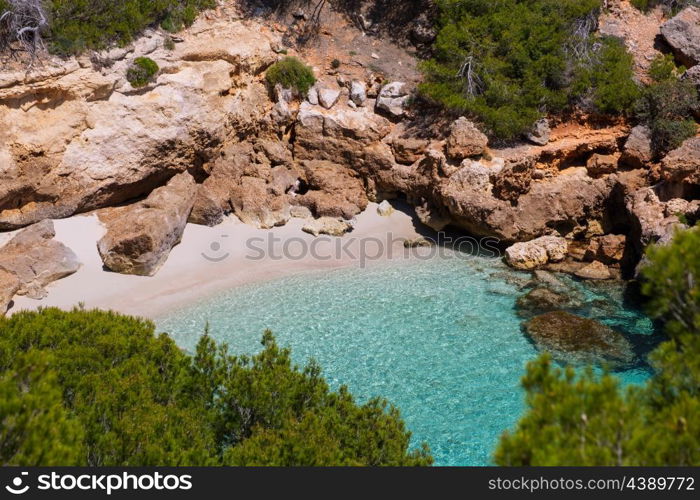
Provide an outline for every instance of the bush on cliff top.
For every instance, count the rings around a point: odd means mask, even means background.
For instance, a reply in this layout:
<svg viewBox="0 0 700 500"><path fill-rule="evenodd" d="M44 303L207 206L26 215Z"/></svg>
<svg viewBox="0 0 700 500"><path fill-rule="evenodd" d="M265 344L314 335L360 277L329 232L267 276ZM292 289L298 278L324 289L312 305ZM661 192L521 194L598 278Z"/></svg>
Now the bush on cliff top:
<svg viewBox="0 0 700 500"><path fill-rule="evenodd" d="M594 111L615 112L629 108L634 100L635 88L632 78L632 59L624 55L622 45L609 39L597 39L594 33L601 0L505 0L497 2L486 0L437 0L440 11L439 32L434 48L434 57L421 65L426 81L420 88L424 95L450 109L471 115L479 121L490 135L497 138L510 139L528 130L535 121L547 113L560 111L573 101L589 103Z"/></svg>
<svg viewBox="0 0 700 500"><path fill-rule="evenodd" d="M216 7L215 0L47 0L41 4L49 21L48 29L43 35L48 41L48 46L51 51L59 54L68 55L78 53L86 49L102 49L113 43L123 45L129 42L140 32L150 26L162 25L165 30L174 31L192 23L200 10ZM6 0L0 0L0 13L12 8ZM3 33L0 25L0 37L10 38L15 34L10 32Z"/></svg>
<svg viewBox="0 0 700 500"><path fill-rule="evenodd" d="M191 357L180 350L167 335L154 336L154 325L147 321L110 312L96 311L45 309L38 312L20 312L9 318L0 318L0 461L3 465L148 466L213 465L429 465L432 460L426 450L408 451L410 436L397 410L378 398L360 406L344 387L332 393L314 362L301 369L292 364L289 350L279 348L269 331L263 337L263 351L253 357L228 355L226 345L218 345L205 334Z"/></svg>
<svg viewBox="0 0 700 500"><path fill-rule="evenodd" d="M312 68L303 64L297 57L288 56L274 64L267 70L266 79L270 86L274 88L278 83L284 88L296 90L300 95L305 95L314 84L316 80Z"/></svg>

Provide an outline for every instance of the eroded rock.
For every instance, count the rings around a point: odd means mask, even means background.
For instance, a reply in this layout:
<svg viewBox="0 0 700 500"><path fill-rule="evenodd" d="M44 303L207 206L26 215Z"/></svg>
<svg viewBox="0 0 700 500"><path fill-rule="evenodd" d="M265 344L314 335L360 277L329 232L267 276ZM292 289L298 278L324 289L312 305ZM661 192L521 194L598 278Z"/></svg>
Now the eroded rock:
<svg viewBox="0 0 700 500"><path fill-rule="evenodd" d="M476 156L483 154L488 144L488 138L470 121L464 117L461 117L452 124L449 135L446 142L446 152L447 156L457 161L461 161L465 158Z"/></svg>
<svg viewBox="0 0 700 500"><path fill-rule="evenodd" d="M652 161L653 157L653 153L651 139L651 132L648 127L640 125L633 128L624 146L621 161L626 164L635 168L642 168Z"/></svg>
<svg viewBox="0 0 700 500"><path fill-rule="evenodd" d="M322 234L339 237L352 230L352 224L347 221L331 217L321 217L321 218L310 221L302 227L303 231L316 236Z"/></svg>
<svg viewBox="0 0 700 500"><path fill-rule="evenodd" d="M700 62L700 8L693 6L689 6L684 9L674 17L661 26L661 33L676 55L686 67L694 66Z"/></svg>
<svg viewBox="0 0 700 500"><path fill-rule="evenodd" d="M634 361L635 355L630 343L622 334L599 322L562 311L554 311L537 316L524 323L524 329L540 351L548 351L555 360L567 363L582 364L599 363L609 363L616 367L628 365Z"/></svg>
<svg viewBox="0 0 700 500"><path fill-rule="evenodd" d="M166 261L172 248L179 243L195 200L196 184L191 175L186 172L175 177L164 186L155 190L144 200L133 205L111 209L101 217L108 231L98 242L98 251L106 267L115 272L148 276L154 275Z"/></svg>
<svg viewBox="0 0 700 500"><path fill-rule="evenodd" d="M393 82L384 86L380 91L376 101L376 106L378 110L386 113L393 118L400 118L404 116L405 112L405 107L409 99L408 86L403 82Z"/></svg>
<svg viewBox="0 0 700 500"><path fill-rule="evenodd" d="M0 248L0 269L16 277L17 281L5 274L3 281L8 288L3 292L7 295L14 293L36 299L43 299L47 294L45 287L52 282L73 274L79 269L80 263L77 257L68 247L53 239L55 235L53 221L45 220L19 231L7 244ZM19 286L12 292L18 282Z"/></svg>
<svg viewBox="0 0 700 500"><path fill-rule="evenodd" d="M506 249L506 263L515 269L524 270L532 270L545 265L549 262L560 262L566 257L568 245L565 239L557 236L545 236L526 242L517 243Z"/></svg>

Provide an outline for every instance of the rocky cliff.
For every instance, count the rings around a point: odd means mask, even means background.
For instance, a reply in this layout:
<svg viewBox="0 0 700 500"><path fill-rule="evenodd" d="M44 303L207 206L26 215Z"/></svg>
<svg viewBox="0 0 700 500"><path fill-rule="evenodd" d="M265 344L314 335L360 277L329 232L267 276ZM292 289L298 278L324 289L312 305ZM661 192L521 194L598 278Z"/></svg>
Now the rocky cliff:
<svg viewBox="0 0 700 500"><path fill-rule="evenodd" d="M565 122L541 122L525 142L505 148L490 147L486 138L466 117L447 121L444 127L425 126L425 116L411 107L411 83L383 81L370 67L360 64L344 70L316 66L318 83L298 101L288 91L267 89L262 78L265 69L293 47L284 48L281 28L272 30L262 21L246 20L226 8L204 15L169 46L160 32L150 32L129 47L67 60L50 60L27 71L0 73L0 230L14 230L40 221L118 205L121 216L113 220L100 250L108 266L118 271L153 274L182 234L183 213L193 223L215 225L231 212L245 222L266 228L286 223L291 217L351 219L373 201L401 197L409 200L426 226L439 230L450 225L474 235L495 237L510 245L548 235L563 239L568 251L563 261L539 263L574 272L602 259L615 269L634 266L644 245L670 236L673 228L698 217L700 182L696 137L658 163L651 159L649 132L622 122L602 122L593 117L575 117ZM142 55L154 59L161 69L156 79L144 88L133 88L124 78L131 60ZM134 252L134 220L170 221L160 235L153 235L149 248ZM599 237L612 236L623 246L605 259L598 254ZM169 195L166 184L186 171L187 196ZM638 32L618 29L616 34L651 51ZM677 23L671 32L678 51L686 50ZM615 10L604 26L615 32Z"/></svg>

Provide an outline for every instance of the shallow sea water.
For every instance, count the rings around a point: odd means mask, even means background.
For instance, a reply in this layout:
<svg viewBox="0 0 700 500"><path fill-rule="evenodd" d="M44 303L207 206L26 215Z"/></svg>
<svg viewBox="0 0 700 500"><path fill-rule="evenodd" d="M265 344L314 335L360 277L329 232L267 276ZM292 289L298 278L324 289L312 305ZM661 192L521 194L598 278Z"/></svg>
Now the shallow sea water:
<svg viewBox="0 0 700 500"><path fill-rule="evenodd" d="M514 426L524 409L523 392L519 385L526 363L538 353L522 333L514 307L516 298L524 292L518 290L526 276L509 270L498 259L469 256L461 259L449 254L440 259L394 261L364 269L350 268L325 272L313 272L273 281L240 287L156 320L159 330L168 332L182 348L193 350L208 321L212 338L229 344L231 353L256 353L263 330L271 328L281 345L291 347L295 361L302 365L310 358L316 358L333 389L345 383L361 402L380 395L399 407L416 444L427 441L438 465L491 465L492 454L501 432ZM622 306L619 292L574 283L592 304L585 312L623 331L642 350L653 332L653 324L638 311ZM626 383L642 383L651 374L643 364L617 374Z"/></svg>

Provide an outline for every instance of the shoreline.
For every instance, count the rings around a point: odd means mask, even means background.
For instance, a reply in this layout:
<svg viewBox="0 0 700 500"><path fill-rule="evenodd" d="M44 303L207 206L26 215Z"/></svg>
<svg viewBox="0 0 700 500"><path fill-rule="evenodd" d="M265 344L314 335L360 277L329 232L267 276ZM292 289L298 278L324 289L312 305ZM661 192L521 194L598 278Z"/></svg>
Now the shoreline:
<svg viewBox="0 0 700 500"><path fill-rule="evenodd" d="M362 264L358 257L364 249L371 263L404 257L403 240L420 236L418 224L410 214L396 209L390 216L379 216L376 203L372 203L355 220L354 230L342 237L313 236L300 230L306 221L294 218L284 226L266 230L252 227L231 216L215 227L187 224L181 243L173 248L168 259L155 276L149 277L119 274L104 269L95 244L105 232L95 213L54 220L56 239L73 250L83 265L75 274L54 282L47 287L49 294L42 300L34 300L24 296L16 296L7 316L22 310L35 310L41 307L56 307L70 309L82 303L87 309L100 308L151 319L164 316L175 309L189 305L235 287L272 280L311 271L334 270ZM383 243L381 255L376 254Z"/></svg>

